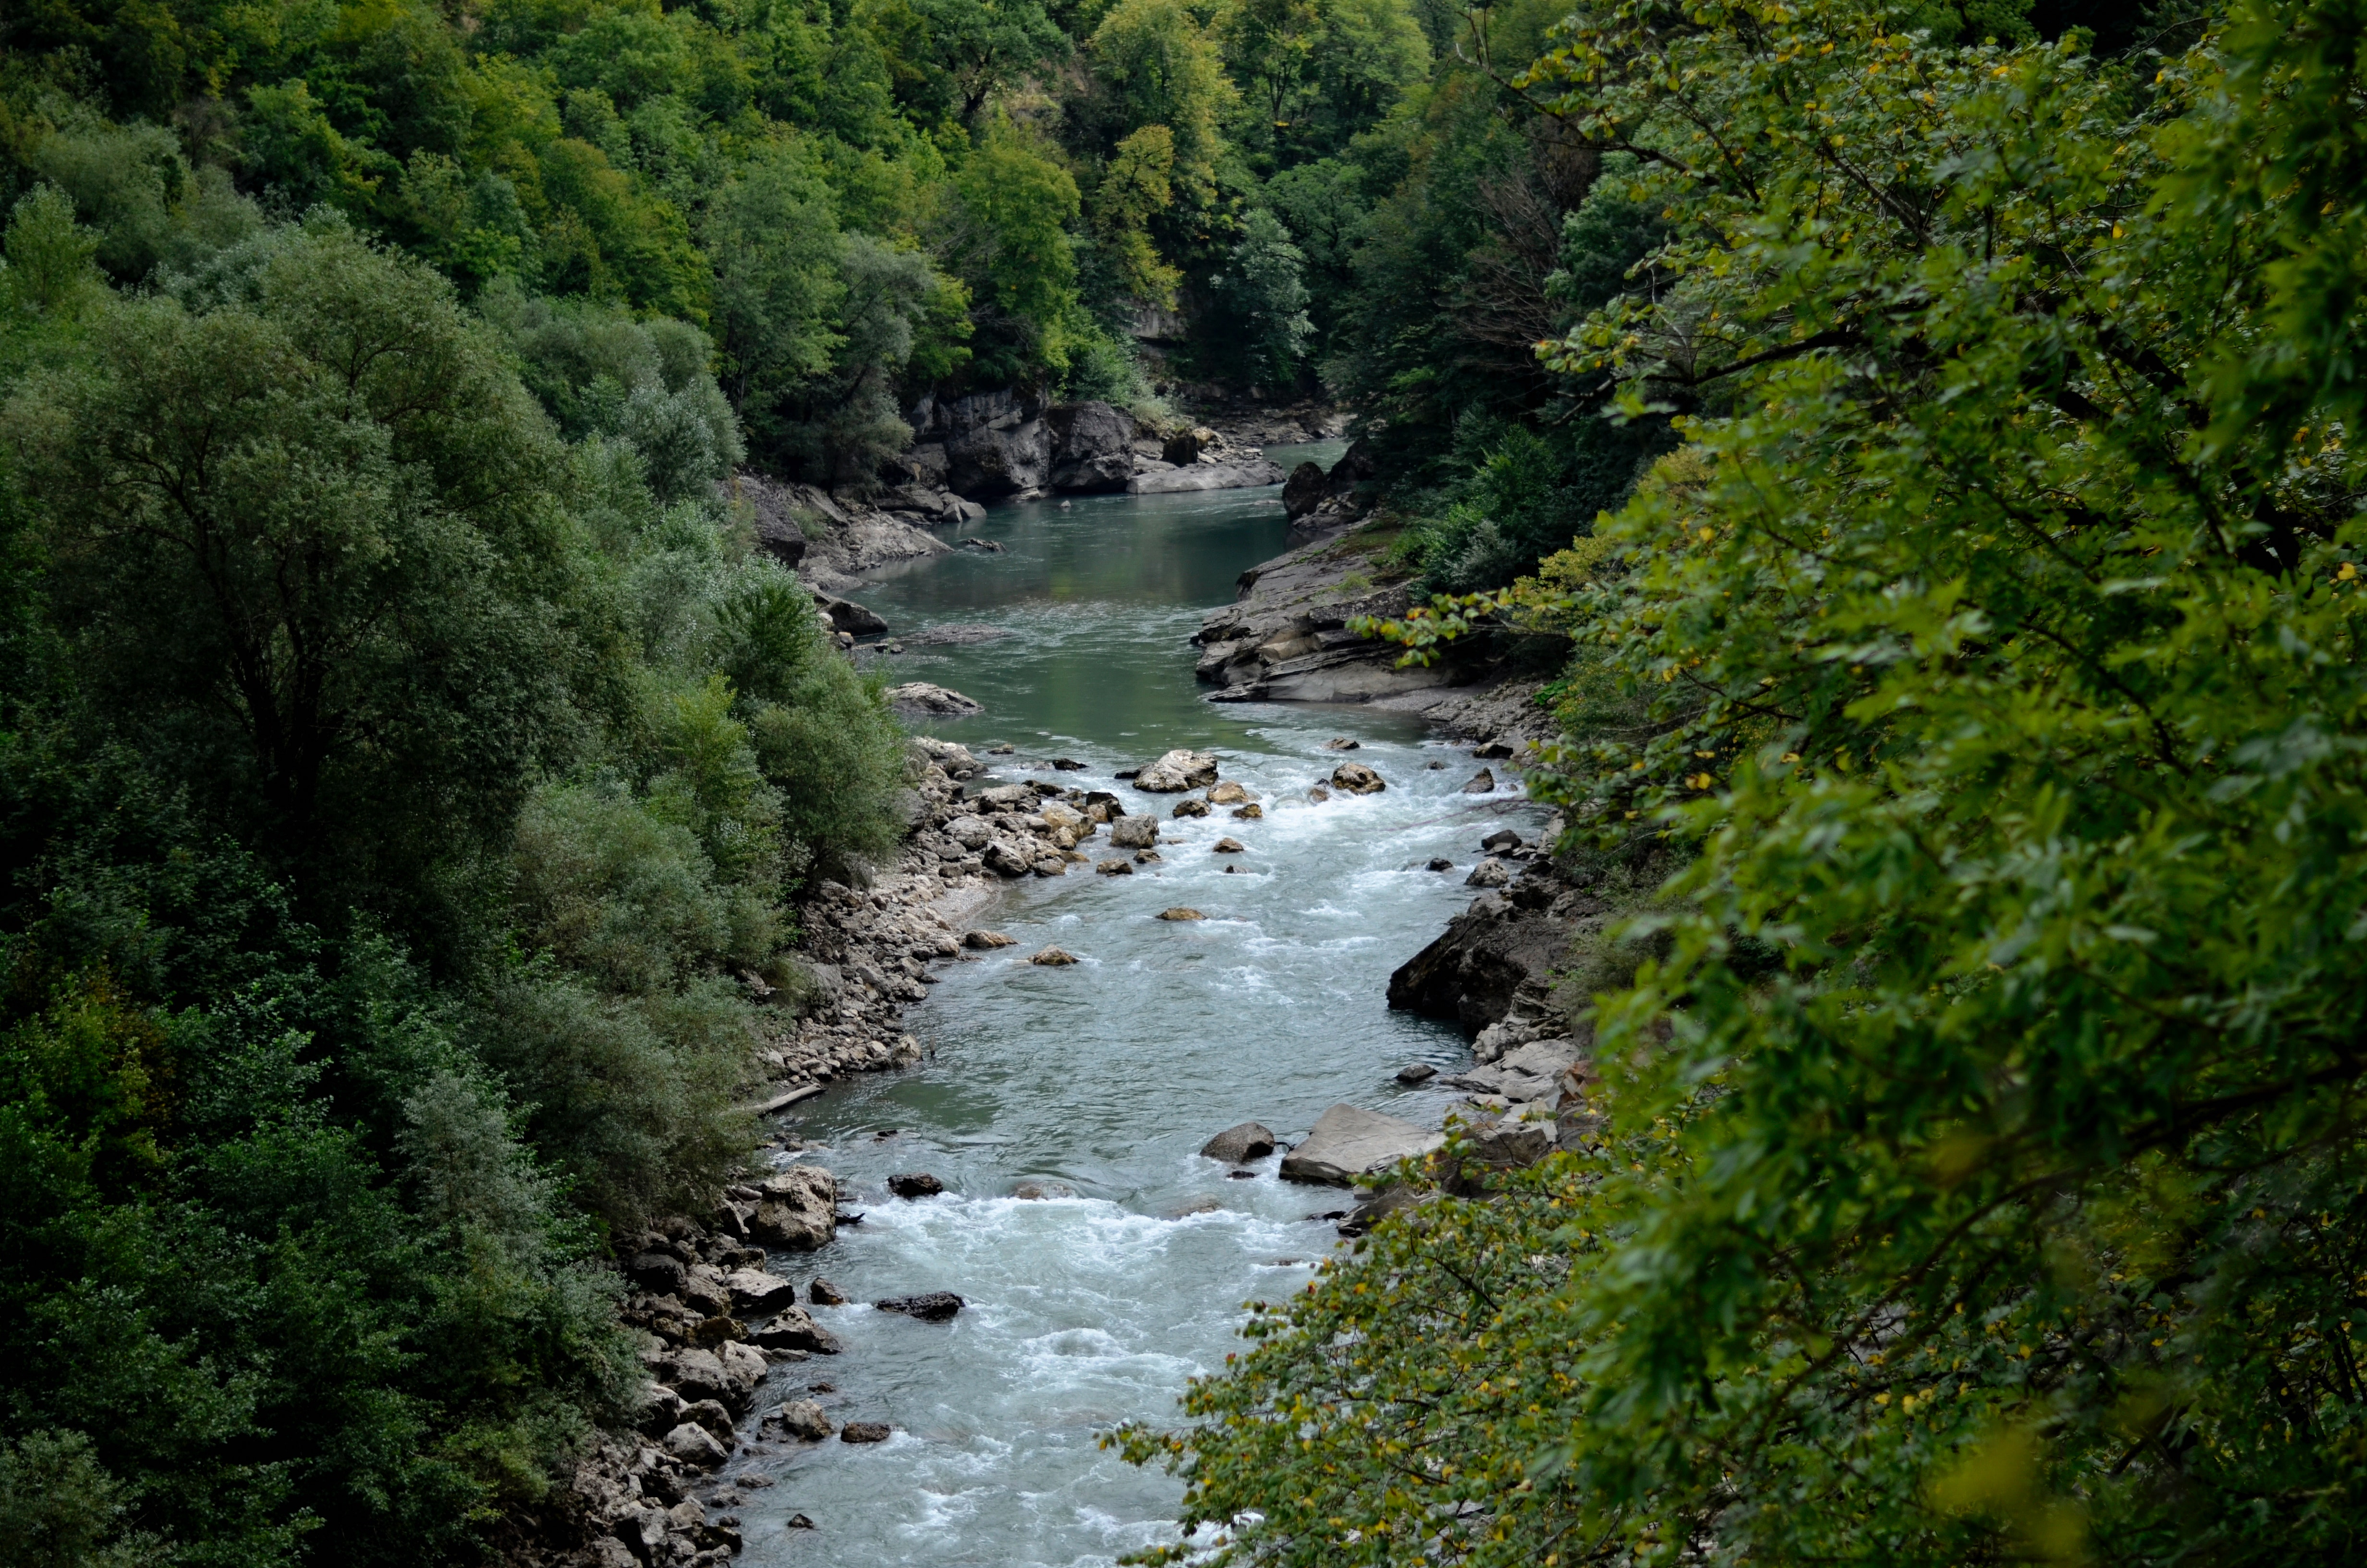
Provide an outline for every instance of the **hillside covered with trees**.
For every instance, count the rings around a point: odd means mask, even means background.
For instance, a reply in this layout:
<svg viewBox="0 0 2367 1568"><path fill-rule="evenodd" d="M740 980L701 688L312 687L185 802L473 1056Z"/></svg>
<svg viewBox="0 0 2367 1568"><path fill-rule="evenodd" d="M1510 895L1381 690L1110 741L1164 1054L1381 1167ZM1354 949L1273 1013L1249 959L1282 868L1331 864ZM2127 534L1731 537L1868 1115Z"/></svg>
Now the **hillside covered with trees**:
<svg viewBox="0 0 2367 1568"><path fill-rule="evenodd" d="M1387 1223L1191 1397L1198 1426L1120 1439L1186 1473L1188 1516L1251 1563L2356 1560L2361 1542L2360 805L2358 347L2367 290L2367 13L2344 0L2156 6L1392 0L28 1L0 23L0 1553L44 1565L476 1562L515 1545L588 1434L627 1419L641 1373L617 1322L613 1240L712 1192L749 1150L754 980L795 997L801 897L891 851L909 812L904 737L717 486L742 467L861 494L908 441L918 398L1015 387L1168 420L1185 384L1334 399L1377 441L1389 570L1443 600L1390 630L1419 653L1479 633L1569 653L1550 697L1569 736L1529 785L1569 809L1580 869L1621 903L1569 992L1602 1068L1591 1146Z"/></svg>
<svg viewBox="0 0 2367 1568"><path fill-rule="evenodd" d="M1608 379L1629 411L1680 410L1680 440L1618 511L1511 591L1437 604L1387 629L1419 653L1489 626L1568 637L1563 742L1529 782L1569 812L1570 873L1612 906L1575 955L1563 1000L1592 1045L1588 1072L1557 1104L1562 1150L1523 1171L1486 1170L1476 1136L1446 1147L1465 1196L1417 1199L1301 1294L1259 1306L1246 1352L1187 1399L1195 1426L1125 1435L1131 1456L1181 1470L1198 1537L1151 1560L1244 1564L2348 1563L2367 1541L2360 1282L2367 1195L2359 965L2367 898L2361 660L2361 333L2367 333L2367 19L2355 5L2274 0L2157 16L2110 54L2085 34L1959 43L1852 0L1789 6L1579 6L1523 80L1572 138L1622 162L1614 190L1665 225L1650 298L1615 301L1538 348L1545 371Z"/></svg>

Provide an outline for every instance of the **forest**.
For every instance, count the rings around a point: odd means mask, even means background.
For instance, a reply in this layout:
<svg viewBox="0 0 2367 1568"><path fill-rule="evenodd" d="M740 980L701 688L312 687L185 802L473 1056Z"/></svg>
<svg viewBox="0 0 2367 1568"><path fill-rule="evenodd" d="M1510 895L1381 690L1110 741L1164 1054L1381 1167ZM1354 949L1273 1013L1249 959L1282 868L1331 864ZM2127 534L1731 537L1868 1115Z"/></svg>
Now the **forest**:
<svg viewBox="0 0 2367 1568"><path fill-rule="evenodd" d="M1259 1306L1240 1357L1188 1395L1189 1426L1109 1438L1183 1474L1190 1552L1253 1564L2356 1561L2367 1546L2360 945L2367 937L2358 460L2367 293L2367 7L2350 0L2128 6L1863 0L22 0L0 32L0 1561L57 1567L481 1562L515 1548L587 1437L628 1419L642 1373L617 1320L612 1241L712 1191L751 1150L754 986L797 994L800 898L893 852L912 808L903 733L717 485L742 466L862 494L910 439L916 397L1013 387L1173 421L1187 386L1334 402L1382 444L1390 567L1428 603L1381 629L1420 660L1474 641L1551 660L1561 742L1529 779L1573 824L1564 854L1621 900L1566 992L1602 1065L1592 1146L1385 1224L1304 1295Z"/></svg>

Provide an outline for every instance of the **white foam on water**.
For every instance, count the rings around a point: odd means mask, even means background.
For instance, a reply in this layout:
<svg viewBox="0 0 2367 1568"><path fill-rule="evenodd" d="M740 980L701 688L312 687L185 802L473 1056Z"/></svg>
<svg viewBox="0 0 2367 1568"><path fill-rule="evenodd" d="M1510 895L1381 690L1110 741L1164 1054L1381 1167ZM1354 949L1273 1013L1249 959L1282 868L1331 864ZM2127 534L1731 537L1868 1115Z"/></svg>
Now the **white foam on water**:
<svg viewBox="0 0 2367 1568"><path fill-rule="evenodd" d="M1210 529L1247 528L1268 554L1285 539L1221 496L1148 506L1116 500L992 512L983 528L1012 544L1010 556L953 556L890 576L871 603L901 632L939 621L991 622L1013 633L987 643L927 647L933 678L989 701L988 713L945 725L1009 782L1030 777L1117 792L1128 811L1159 817L1164 859L1124 877L1022 878L967 920L1014 935L1022 946L993 960L947 964L905 1024L936 1052L923 1069L842 1085L787 1117L866 1218L820 1254L771 1263L798 1282L824 1273L859 1301L949 1289L968 1303L950 1323L926 1324L862 1305L813 1312L845 1342L845 1354L776 1367L759 1407L821 1382L831 1421L885 1420L895 1434L883 1445L771 1443L733 1463L777 1477L741 1506L750 1567L1104 1568L1127 1552L1174 1540L1179 1483L1098 1449L1097 1435L1124 1421L1173 1424L1184 1386L1239 1349L1242 1301L1287 1296L1340 1242L1331 1225L1306 1216L1349 1207L1348 1192L1282 1183L1271 1156L1239 1182L1196 1151L1214 1131L1254 1119L1291 1141L1342 1099L1433 1124L1454 1095L1394 1083L1406 1061L1467 1062L1467 1047L1453 1027L1387 1010L1386 980L1471 900L1458 875L1408 869L1441 854L1467 868L1484 834L1510 821L1530 833L1544 812L1512 795L1461 796L1474 765L1426 769L1443 752L1407 720L1370 710L1205 705L1185 640L1253 556L1200 563L1184 604L1113 555L1158 570L1146 529L1187 551ZM1265 809L1261 819L1172 819L1173 797L1135 791L1114 775L1179 745L1212 750ZM1305 794L1347 760L1373 767L1388 789L1313 803ZM945 1181L946 1195L909 1202L886 1194L889 1175L924 1169ZM1007 1196L1025 1178L1068 1182L1078 1197L1026 1201ZM1084 960L1070 968L1034 968L1024 958L1053 942ZM1183 925L1150 918L1179 903L1212 916ZM1057 756L1085 762L1082 771L1025 771ZM1240 858L1208 852L1219 834L1248 846ZM1340 754L1322 743L1345 733L1364 745ZM1010 757L984 753L995 737L1018 746ZM821 1528L784 1528L801 1511Z"/></svg>

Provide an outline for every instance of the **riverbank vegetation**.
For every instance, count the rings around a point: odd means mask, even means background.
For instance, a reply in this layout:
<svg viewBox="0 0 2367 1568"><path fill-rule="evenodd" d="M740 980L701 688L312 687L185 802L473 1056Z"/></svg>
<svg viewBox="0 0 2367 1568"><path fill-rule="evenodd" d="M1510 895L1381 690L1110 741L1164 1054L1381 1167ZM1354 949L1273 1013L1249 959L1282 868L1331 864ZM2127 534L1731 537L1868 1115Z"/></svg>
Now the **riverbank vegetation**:
<svg viewBox="0 0 2367 1568"><path fill-rule="evenodd" d="M255 1562L469 1561L531 1510L595 1425L628 1415L641 1372L617 1324L606 1240L712 1190L753 1138L744 1099L757 1033L747 973L793 986L794 889L897 842L904 743L879 699L823 635L807 589L743 540L712 486L740 439L696 334L593 307L468 311L445 278L368 243L334 210L245 229L135 292L112 290L70 198L46 185L17 202L6 232L6 600L0 685L0 1535L12 1562Z"/></svg>
<svg viewBox="0 0 2367 1568"><path fill-rule="evenodd" d="M1783 6L1579 6L1523 78L1570 143L1625 159L1617 191L1660 224L1650 296L1616 298L1539 348L1539 374L1607 379L1630 415L1677 408L1681 440L1628 504L1523 585L1397 626L1418 649L1491 618L1538 618L1577 639L1580 675L1636 722L1579 730L1533 778L1596 846L1656 840L1681 868L1589 1001L1600 1131L1478 1204L1443 1200L1401 1214L1300 1298L1263 1309L1240 1361L1194 1389L1192 1429L1127 1440L1187 1476L1187 1514L1238 1563L2349 1562L2367 1528L2357 1284L2366 1210L2357 969L2367 890L2361 778L2359 354L2367 290L2367 17L2341 0L2248 0L2221 16L2168 11L2115 55L2070 36L1958 43L1857 0Z"/></svg>

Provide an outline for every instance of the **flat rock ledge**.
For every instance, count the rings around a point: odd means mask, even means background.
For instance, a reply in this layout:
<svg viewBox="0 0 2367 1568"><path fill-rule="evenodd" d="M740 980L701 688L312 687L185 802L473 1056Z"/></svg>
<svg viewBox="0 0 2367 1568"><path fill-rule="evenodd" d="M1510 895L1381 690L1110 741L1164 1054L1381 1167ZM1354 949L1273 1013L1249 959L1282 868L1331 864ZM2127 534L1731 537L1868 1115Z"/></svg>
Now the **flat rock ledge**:
<svg viewBox="0 0 2367 1568"><path fill-rule="evenodd" d="M1359 1176L1387 1168L1401 1160L1428 1153L1444 1144L1444 1135L1385 1114L1347 1104L1338 1104L1322 1113L1308 1138L1283 1158L1280 1174L1286 1179L1316 1184L1350 1185Z"/></svg>

